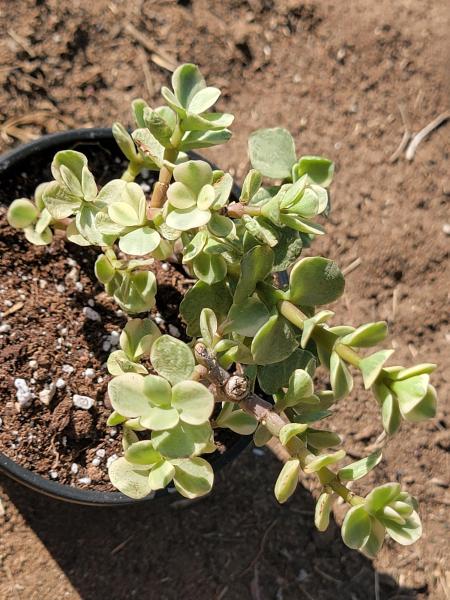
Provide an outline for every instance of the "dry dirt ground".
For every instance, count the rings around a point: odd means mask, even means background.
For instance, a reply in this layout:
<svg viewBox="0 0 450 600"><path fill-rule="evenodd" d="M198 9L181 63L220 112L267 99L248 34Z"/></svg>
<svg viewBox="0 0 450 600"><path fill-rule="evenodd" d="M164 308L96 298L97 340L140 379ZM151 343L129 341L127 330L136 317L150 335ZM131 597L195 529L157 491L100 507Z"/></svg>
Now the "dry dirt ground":
<svg viewBox="0 0 450 600"><path fill-rule="evenodd" d="M270 494L279 465L270 452L258 457L249 450L219 477L213 495L184 510L159 506L129 510L95 510L66 506L38 497L3 478L0 482L5 515L0 518L0 597L5 600L42 599L122 600L126 598L224 600L277 600L449 598L449 413L448 234L443 226L448 223L450 122L445 123L419 145L413 161L390 160L405 133L401 110L409 130L416 132L450 107L448 34L450 25L448 0L309 0L305 2L274 0L172 1L4 0L0 1L0 136L3 151L40 133L76 126L108 125L116 118L129 123L129 100L141 95L154 104L174 62L197 62L213 84L225 90L219 107L235 113L234 137L223 154L217 150L212 155L240 180L246 168L246 139L250 131L263 126L286 125L295 136L299 152L323 154L336 160L337 172L333 189L333 211L326 235L313 249L335 259L344 267L360 263L348 276L347 292L337 308L341 321L353 324L380 318L388 319L399 363L430 361L441 364L435 378L441 400L437 418L426 425L406 426L386 445L384 462L370 482L400 479L420 500L425 533L420 543L403 549L388 543L373 564L342 545L336 525L325 534L315 533L311 516L313 504L308 491L302 489L291 502L280 508ZM366 394L357 391L339 407L333 422L353 456L360 456L381 432L376 405Z"/></svg>

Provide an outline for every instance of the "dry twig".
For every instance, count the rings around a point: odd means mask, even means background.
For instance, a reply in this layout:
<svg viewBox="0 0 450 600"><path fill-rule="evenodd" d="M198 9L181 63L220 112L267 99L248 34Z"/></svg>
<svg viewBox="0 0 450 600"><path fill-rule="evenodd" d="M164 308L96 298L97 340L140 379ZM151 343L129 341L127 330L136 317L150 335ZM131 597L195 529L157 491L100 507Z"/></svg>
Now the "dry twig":
<svg viewBox="0 0 450 600"><path fill-rule="evenodd" d="M394 163L400 156L404 151L411 137L411 134L404 106L400 104L398 106L403 124L404 130L403 136L401 141L399 145L392 155L390 156L389 161L390 163Z"/></svg>
<svg viewBox="0 0 450 600"><path fill-rule="evenodd" d="M440 114L413 137L406 150L405 156L407 160L412 161L415 155L416 150L419 145L429 134L448 120L450 119L450 111L447 111Z"/></svg>

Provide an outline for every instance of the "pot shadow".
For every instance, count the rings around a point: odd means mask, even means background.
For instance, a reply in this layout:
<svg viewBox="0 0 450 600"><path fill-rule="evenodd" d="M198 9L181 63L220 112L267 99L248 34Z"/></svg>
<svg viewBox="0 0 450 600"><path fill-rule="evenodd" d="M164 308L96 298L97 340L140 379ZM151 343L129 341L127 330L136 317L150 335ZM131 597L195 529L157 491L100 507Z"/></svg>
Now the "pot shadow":
<svg viewBox="0 0 450 600"><path fill-rule="evenodd" d="M378 598L417 598L415 591L399 586L392 578L384 574L377 575L371 562L342 543L339 530L333 521L325 534L317 533L313 523L314 503L309 493L301 485L291 501L280 507L273 498L273 482L279 470L279 463L267 450L263 458L247 450L216 477L215 492L197 502L178 502L178 495L171 506L165 498L146 505L117 508L94 508L71 505L41 496L10 480L2 479L3 487L26 521L46 547L83 600L139 598L174 600L224 600L267 599L362 600L375 598L375 578L379 585Z"/></svg>

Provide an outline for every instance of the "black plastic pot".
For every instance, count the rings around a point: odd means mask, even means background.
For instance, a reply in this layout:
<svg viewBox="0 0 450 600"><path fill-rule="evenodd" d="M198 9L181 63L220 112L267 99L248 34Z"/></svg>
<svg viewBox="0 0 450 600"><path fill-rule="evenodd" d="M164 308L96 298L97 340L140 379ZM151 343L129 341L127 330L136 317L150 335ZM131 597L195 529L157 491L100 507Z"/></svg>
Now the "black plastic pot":
<svg viewBox="0 0 450 600"><path fill-rule="evenodd" d="M47 181L51 179L50 164L54 154L62 149L76 149L86 154L88 158L95 152L96 155L104 153L106 163L116 169L118 173L111 173L111 169L103 173L103 177L108 176L103 182L101 173L93 171L98 182L104 184L107 180L120 175L122 168L120 164L122 156L109 128L94 128L90 129L80 129L48 135L18 148L0 158L0 203L8 204L17 197L32 197L36 181ZM77 504L96 506L111 506L128 505L154 501L158 498L170 500L176 495L165 490L158 491L154 497L148 497L141 500L134 500L118 492L105 492L78 488L52 481L22 467L0 452L0 471L20 483L36 491L59 500ZM207 457L216 472L244 450L251 440L251 436L236 436L236 440L224 454L215 453ZM236 186L232 191L235 198L240 193ZM191 153L192 158L200 158L195 153Z"/></svg>

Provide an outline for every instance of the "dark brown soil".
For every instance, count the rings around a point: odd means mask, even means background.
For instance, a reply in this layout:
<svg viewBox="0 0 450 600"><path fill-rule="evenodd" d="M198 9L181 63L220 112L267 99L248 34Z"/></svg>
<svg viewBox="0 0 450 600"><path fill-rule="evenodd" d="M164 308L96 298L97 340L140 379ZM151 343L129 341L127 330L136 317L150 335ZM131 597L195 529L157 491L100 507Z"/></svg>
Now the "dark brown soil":
<svg viewBox="0 0 450 600"><path fill-rule="evenodd" d="M365 482L354 487L364 494L370 484L399 480L420 499L425 532L421 542L405 549L388 543L373 564L341 545L337 526L322 536L313 530L310 494L301 491L283 508L272 501L272 486L280 466L274 456L247 453L217 478L214 494L186 511L138 508L132 510L98 511L64 506L39 498L4 479L2 497L6 512L0 538L0 598L90 599L141 597L164 599L279 600L449 598L450 581L448 561L449 412L448 237L443 227L448 222L449 122L433 132L418 148L413 161L389 161L405 131L398 107L404 109L410 130L416 132L449 107L448 36L450 11L447 0L370 1L307 0L153 1L64 3L53 0L2 1L0 18L5 32L0 43L0 130L4 149L35 134L76 126L106 126L117 119L129 124L129 100L141 96L157 106L160 86L169 77L160 60L135 40L127 22L137 28L157 51L177 61L199 62L209 81L225 90L219 107L237 114L233 138L225 151L217 150L210 154L241 181L246 168L246 138L253 129L281 124L293 130L299 152L325 154L338 163L333 190L333 210L326 236L310 249L335 259L345 268L359 258L361 264L348 275L346 294L336 307L336 322L357 323L387 317L396 351L395 362L434 361L441 365L434 378L441 399L437 418L426 425L406 425L386 446L382 466ZM358 384L351 398L341 404L331 423L345 435L345 449L360 457L381 431L377 406ZM116 5L119 18L108 7Z"/></svg>

